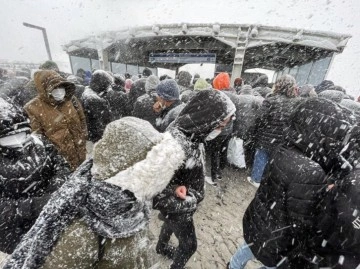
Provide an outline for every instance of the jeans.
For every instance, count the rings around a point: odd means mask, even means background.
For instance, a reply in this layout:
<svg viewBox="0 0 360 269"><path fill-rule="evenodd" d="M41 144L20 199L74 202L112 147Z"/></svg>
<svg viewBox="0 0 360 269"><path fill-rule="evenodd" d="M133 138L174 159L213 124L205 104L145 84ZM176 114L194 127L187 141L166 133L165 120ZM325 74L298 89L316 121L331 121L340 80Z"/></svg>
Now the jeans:
<svg viewBox="0 0 360 269"><path fill-rule="evenodd" d="M251 260L255 259L255 258L251 250L247 244L245 243L239 247L235 254L231 257L230 262L230 269L244 269L248 261ZM277 267L269 267L263 266L259 269L274 269Z"/></svg>
<svg viewBox="0 0 360 269"><path fill-rule="evenodd" d="M265 169L267 164L269 160L269 153L267 150L263 149L256 149L254 160L253 169L252 167L251 177L256 183L260 183Z"/></svg>

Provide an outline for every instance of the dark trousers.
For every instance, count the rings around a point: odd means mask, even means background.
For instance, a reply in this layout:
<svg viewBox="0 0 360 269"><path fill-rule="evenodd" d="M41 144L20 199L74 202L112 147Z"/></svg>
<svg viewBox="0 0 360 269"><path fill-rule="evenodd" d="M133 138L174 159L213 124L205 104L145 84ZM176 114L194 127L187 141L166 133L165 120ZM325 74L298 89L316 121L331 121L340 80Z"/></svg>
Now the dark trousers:
<svg viewBox="0 0 360 269"><path fill-rule="evenodd" d="M229 135L225 136L219 136L212 140L208 142L207 143L207 149L210 154L211 166L211 177L213 181L215 181L219 178L221 178L221 171L224 169L227 162L227 150L229 142L229 141L231 137L232 136Z"/></svg>
<svg viewBox="0 0 360 269"><path fill-rule="evenodd" d="M174 252L173 258L173 262L170 268L173 269L182 269L190 258L195 252L197 248L197 241L193 219L192 214L184 215L184 217L178 218L165 218L164 223L161 229L156 249L167 249L170 238L173 233L177 238L179 242L178 246Z"/></svg>

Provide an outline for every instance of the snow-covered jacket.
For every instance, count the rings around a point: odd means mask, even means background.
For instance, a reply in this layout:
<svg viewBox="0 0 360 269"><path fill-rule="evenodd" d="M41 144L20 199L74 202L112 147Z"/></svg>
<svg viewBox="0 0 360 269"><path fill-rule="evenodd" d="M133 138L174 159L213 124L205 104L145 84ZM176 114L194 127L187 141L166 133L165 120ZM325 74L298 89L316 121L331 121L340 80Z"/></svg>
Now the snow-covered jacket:
<svg viewBox="0 0 360 269"><path fill-rule="evenodd" d="M325 90L320 92L318 95L319 98L324 98L332 101L336 103L340 103L343 99L344 97L344 93L340 91L336 90L334 90L328 89L330 90Z"/></svg>
<svg viewBox="0 0 360 269"><path fill-rule="evenodd" d="M186 157L180 168L176 171L171 181L164 191L155 197L153 201L153 208L160 210L165 215L171 218L176 218L192 214L196 209L196 205L202 201L204 197L204 159L202 143L208 134L218 126L221 121L235 113L235 106L227 96L219 91L209 90L205 90L200 92L186 105L173 123L168 127L167 132L170 132L175 139L181 144ZM174 192L177 186L185 186L188 192L186 201L174 196Z"/></svg>
<svg viewBox="0 0 360 269"><path fill-rule="evenodd" d="M157 115L153 110L153 106L156 101L156 91L151 91L139 97L138 98L134 105L134 110L133 108L132 116L145 120L146 120L152 124L152 126L156 127L156 121Z"/></svg>
<svg viewBox="0 0 360 269"><path fill-rule="evenodd" d="M343 179L345 183L344 185L340 184L335 186L328 192L327 196L322 202L320 206L321 210L317 218L318 222L316 226L317 228L317 233L314 237L315 245L315 252L322 258L321 267L341 268L345 268L349 269L354 268L360 264L360 179L360 173L359 168L352 171L348 176ZM342 260L341 265L338 259Z"/></svg>
<svg viewBox="0 0 360 269"><path fill-rule="evenodd" d="M236 136L244 140L250 139L253 132L253 128L255 127L255 121L257 113L261 107L262 103L264 99L259 96L255 96L251 94L239 94L237 99L238 100L234 103L236 107L236 119L234 120L234 124L233 131Z"/></svg>
<svg viewBox="0 0 360 269"><path fill-rule="evenodd" d="M264 148L270 151L280 144L285 141L285 135L287 130L289 126L289 117L292 111L296 108L297 98L290 98L283 95L278 94L271 97L266 98L263 102L261 107L256 117L255 122L254 134L252 134L256 140L256 147L260 148Z"/></svg>
<svg viewBox="0 0 360 269"><path fill-rule="evenodd" d="M51 193L55 191L66 179L70 173L70 169L63 157L59 155L55 148L48 140L41 136L29 135L31 130L29 122L22 110L5 101L0 98L0 137L4 137L22 132L29 134L27 140L22 148L13 148L0 146L0 239L0 251L7 253L12 253L21 238L31 227L40 213L42 208L50 197Z"/></svg>
<svg viewBox="0 0 360 269"><path fill-rule="evenodd" d="M340 103L340 105L352 111L356 116L356 117L360 118L360 103L349 99L343 99Z"/></svg>
<svg viewBox="0 0 360 269"><path fill-rule="evenodd" d="M59 189L44 208L35 224L16 249L4 268L40 268L45 262L45 268L63 268L56 261L73 264L68 268L73 268L86 264L90 264L88 268L92 268L97 261L98 268L108 268L105 263L109 263L118 268L124 268L122 253L119 249L124 249L133 245L136 234L145 229L150 217L151 199L168 185L174 173L185 160L185 155L180 144L168 133L163 135L159 133L147 122L133 117L126 117L108 124L101 140L94 146L94 158L85 162L75 171L70 180ZM135 255L127 258L133 260L131 264L137 268L144 268L135 262L139 258ZM80 249L73 249L74 241L81 241L84 246ZM96 240L95 254L87 252ZM104 246L104 252L101 256L99 246L100 241ZM56 257L51 253L58 253L62 258ZM74 233L74 226L79 228ZM79 226L79 221L85 223ZM112 245L117 248L111 250ZM138 251L146 251L146 248ZM152 266L147 264L145 268ZM86 235L84 239L81 235Z"/></svg>
<svg viewBox="0 0 360 269"><path fill-rule="evenodd" d="M291 116L291 123L288 133L289 145L275 149L264 174L261 184L254 198L246 210L243 220L244 238L247 243L252 243L250 247L256 258L267 266L277 266L277 268L311 268L311 261L316 253L312 241L318 232L317 219L322 210L319 204L325 198L327 186L332 183L338 184L353 168L355 160L359 158L359 141L360 132L349 115L333 102L327 100L308 98L299 105Z"/></svg>
<svg viewBox="0 0 360 269"><path fill-rule="evenodd" d="M88 128L89 140L95 142L101 138L107 124L122 117L125 113L126 98L124 93L114 91L111 87L113 80L110 74L102 70L98 70L94 72L89 88L88 86L83 93L81 100L83 104Z"/></svg>
<svg viewBox="0 0 360 269"><path fill-rule="evenodd" d="M33 99L28 103L24 107L30 119L33 132L43 135L53 143L59 152L66 160L74 171L85 159L86 155L86 149L87 127L85 117L82 106L75 96L73 96L75 89L75 85L69 82L64 79L54 71L48 70L44 70L35 72L34 79L38 92L38 96ZM61 86L65 88L66 93L64 101L60 103L55 100L50 93L54 89Z"/></svg>

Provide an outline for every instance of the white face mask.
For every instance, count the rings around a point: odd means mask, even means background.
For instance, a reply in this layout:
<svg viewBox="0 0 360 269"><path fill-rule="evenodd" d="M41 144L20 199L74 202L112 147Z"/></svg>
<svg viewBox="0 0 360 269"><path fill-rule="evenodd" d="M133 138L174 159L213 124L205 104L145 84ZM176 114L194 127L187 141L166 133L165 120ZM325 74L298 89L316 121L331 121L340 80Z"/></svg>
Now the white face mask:
<svg viewBox="0 0 360 269"><path fill-rule="evenodd" d="M212 140L218 136L222 131L221 129L216 129L212 131L205 139L205 141L209 141Z"/></svg>
<svg viewBox="0 0 360 269"><path fill-rule="evenodd" d="M64 99L66 92L65 93L65 88L58 88L54 89L51 93L51 94L56 101L62 101Z"/></svg>
<svg viewBox="0 0 360 269"><path fill-rule="evenodd" d="M28 135L26 132L22 132L20 133L19 133L0 138L0 146L11 148L22 148L27 141L30 139L28 139Z"/></svg>

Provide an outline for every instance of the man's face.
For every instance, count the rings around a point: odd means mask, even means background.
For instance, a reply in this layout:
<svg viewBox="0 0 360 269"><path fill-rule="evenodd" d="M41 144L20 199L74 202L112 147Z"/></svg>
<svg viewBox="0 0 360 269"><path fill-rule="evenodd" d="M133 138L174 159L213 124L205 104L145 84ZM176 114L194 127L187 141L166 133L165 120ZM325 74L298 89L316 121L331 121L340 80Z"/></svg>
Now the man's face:
<svg viewBox="0 0 360 269"><path fill-rule="evenodd" d="M163 99L161 97L157 96L156 99L156 101L153 106L153 110L157 113L161 112L161 111L167 107L167 102Z"/></svg>

